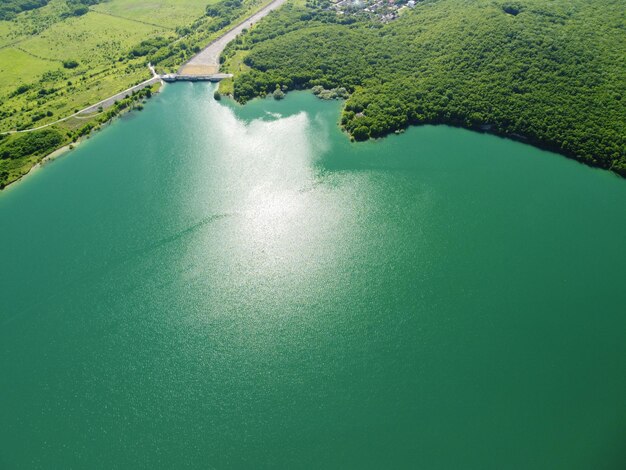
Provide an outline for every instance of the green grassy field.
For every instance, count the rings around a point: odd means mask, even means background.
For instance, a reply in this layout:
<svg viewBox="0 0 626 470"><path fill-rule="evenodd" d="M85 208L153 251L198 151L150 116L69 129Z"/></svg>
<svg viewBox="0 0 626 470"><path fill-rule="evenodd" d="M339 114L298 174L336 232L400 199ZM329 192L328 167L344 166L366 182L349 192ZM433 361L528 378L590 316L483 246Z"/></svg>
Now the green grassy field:
<svg viewBox="0 0 626 470"><path fill-rule="evenodd" d="M80 17L69 18L62 22L56 23L41 33L20 43L19 47L39 57L59 61L70 59L76 60L85 67L91 67L117 60L123 52L151 35L163 35L168 33L167 29L159 28L145 24L93 12Z"/></svg>
<svg viewBox="0 0 626 470"><path fill-rule="evenodd" d="M113 1L102 3L93 7L94 11L132 20L138 22L143 22L172 29L192 22L204 13L206 5L218 1L216 0L113 0Z"/></svg>
<svg viewBox="0 0 626 470"><path fill-rule="evenodd" d="M44 60L36 58L21 50L14 48L5 48L0 50L0 72L3 78L0 82L0 95L5 95L17 88L18 84L34 82L46 72L59 70L62 66L61 62Z"/></svg>

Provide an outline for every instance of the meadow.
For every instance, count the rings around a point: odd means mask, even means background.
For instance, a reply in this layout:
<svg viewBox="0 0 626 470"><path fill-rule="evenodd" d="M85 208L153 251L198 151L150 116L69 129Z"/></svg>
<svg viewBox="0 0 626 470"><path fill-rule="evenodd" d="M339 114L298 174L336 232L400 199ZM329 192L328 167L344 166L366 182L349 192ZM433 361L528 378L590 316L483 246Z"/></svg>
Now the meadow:
<svg viewBox="0 0 626 470"><path fill-rule="evenodd" d="M93 11L160 27L174 29L183 25L189 24L204 14L206 4L214 3L218 0L204 0L202 1L192 0L113 0L98 4L92 7Z"/></svg>

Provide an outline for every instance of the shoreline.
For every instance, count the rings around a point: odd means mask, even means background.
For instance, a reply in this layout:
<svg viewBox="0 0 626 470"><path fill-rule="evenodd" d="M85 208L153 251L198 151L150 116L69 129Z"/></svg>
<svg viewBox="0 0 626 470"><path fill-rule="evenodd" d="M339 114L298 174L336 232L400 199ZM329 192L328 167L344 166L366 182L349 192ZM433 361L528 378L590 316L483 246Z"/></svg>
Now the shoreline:
<svg viewBox="0 0 626 470"><path fill-rule="evenodd" d="M386 138L392 135L404 133L409 127L419 127L423 125L441 125L465 129L474 132L492 135L502 138L526 144L536 148L556 154L577 162L591 168L601 169L621 178L626 178L626 175L607 167L592 164L564 151L556 144L540 141L521 134L510 134L499 132L491 128L487 129L482 126L468 126L455 122L447 122L443 120L434 120L430 122L411 123L407 126L387 133L379 137L367 139L371 140L377 140ZM68 143L46 155L37 163L31 167L29 171L0 189L0 194L4 191L22 181L29 175L57 159L69 153L91 137L95 133L110 125L120 117L134 110L134 108L127 108L86 135L81 137L75 142ZM232 96L232 95L221 95L238 105L246 105L241 103ZM337 123L349 139L356 143L351 135L342 125ZM159 88L154 94L160 93L165 87L165 82L161 81ZM311 92L311 89L290 90ZM264 97L255 97L259 99L266 99L272 95Z"/></svg>
<svg viewBox="0 0 626 470"><path fill-rule="evenodd" d="M86 135L80 137L74 142L68 143L54 150L50 153L46 155L38 162L34 165L25 173L15 180L10 182L0 190L0 195L9 188L21 182L35 171L42 168L57 159L71 152L84 142L90 138L93 134L102 130L112 124L124 115L133 111L135 108L128 108L122 110L108 121L99 125L98 128L94 129ZM159 89L153 92L153 96L161 92L165 88L165 83L161 82ZM146 99L150 101L151 97Z"/></svg>
<svg viewBox="0 0 626 470"><path fill-rule="evenodd" d="M57 149L42 158L39 162L34 165L24 174L17 179L7 184L0 192L0 193L7 190L12 187L18 183L22 182L26 177L30 175L37 170L41 169L49 163L59 158L73 150L82 143L85 137L81 137L75 142L73 142Z"/></svg>
<svg viewBox="0 0 626 470"><path fill-rule="evenodd" d="M562 148L559 143L541 140L519 133L510 133L498 131L494 126L498 123L485 123L468 126L460 120L435 119L418 122L409 122L406 126L386 131L384 134L361 141L357 141L338 120L337 125L352 143L364 142L383 139L393 135L401 134L412 127L418 127L426 125L446 126L463 129L481 134L485 134L525 144L541 150L550 152L588 167L606 171L620 178L626 179L626 170L621 171L614 168L614 161L609 167L597 161L593 162L582 158L577 155ZM237 100L233 94L221 94L222 98L228 99L240 106L257 99L269 99L273 95L257 96L244 102ZM292 92L312 92L312 88L294 88L289 90L285 94ZM343 101L342 112L346 99L336 98L326 99L314 94L318 99L326 101Z"/></svg>

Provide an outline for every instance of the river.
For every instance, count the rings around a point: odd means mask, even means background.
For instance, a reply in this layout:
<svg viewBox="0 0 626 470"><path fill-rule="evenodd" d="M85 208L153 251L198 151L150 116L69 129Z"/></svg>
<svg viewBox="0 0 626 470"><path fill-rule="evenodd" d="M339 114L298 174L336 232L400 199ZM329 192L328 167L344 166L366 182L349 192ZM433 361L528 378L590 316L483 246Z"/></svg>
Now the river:
<svg viewBox="0 0 626 470"><path fill-rule="evenodd" d="M424 126L378 141L352 144L338 127L340 103L319 101L307 92L291 92L284 101L256 100L244 106L212 100L213 84L170 84L140 112L132 113L0 194L0 467L4 469L53 468L226 468L618 469L625 467L626 411L626 180L518 142L442 126Z"/></svg>

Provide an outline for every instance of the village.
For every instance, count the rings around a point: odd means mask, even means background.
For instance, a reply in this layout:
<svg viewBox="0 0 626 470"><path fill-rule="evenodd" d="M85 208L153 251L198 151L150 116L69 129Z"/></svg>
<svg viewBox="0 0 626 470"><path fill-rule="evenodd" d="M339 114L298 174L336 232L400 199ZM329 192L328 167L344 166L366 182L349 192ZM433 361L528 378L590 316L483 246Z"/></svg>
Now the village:
<svg viewBox="0 0 626 470"><path fill-rule="evenodd" d="M347 15L366 14L385 23L393 20L397 18L408 8L414 8L416 4L415 0L341 0L331 3L331 9L335 9L339 15Z"/></svg>

